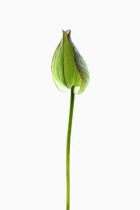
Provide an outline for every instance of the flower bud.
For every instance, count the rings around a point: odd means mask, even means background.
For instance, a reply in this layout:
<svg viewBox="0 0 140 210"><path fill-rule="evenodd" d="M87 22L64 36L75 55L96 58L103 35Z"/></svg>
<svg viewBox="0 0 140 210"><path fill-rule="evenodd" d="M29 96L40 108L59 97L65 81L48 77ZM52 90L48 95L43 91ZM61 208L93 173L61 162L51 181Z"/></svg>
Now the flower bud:
<svg viewBox="0 0 140 210"><path fill-rule="evenodd" d="M54 81L58 89L64 92L65 92L69 89L73 88L75 94L80 94L84 91L88 84L89 80L89 75L88 68L85 62L80 54L78 50L72 41L70 36L71 30L66 30L68 31L63 31L63 35L62 39L57 47L53 57L52 60L52 73Z"/></svg>

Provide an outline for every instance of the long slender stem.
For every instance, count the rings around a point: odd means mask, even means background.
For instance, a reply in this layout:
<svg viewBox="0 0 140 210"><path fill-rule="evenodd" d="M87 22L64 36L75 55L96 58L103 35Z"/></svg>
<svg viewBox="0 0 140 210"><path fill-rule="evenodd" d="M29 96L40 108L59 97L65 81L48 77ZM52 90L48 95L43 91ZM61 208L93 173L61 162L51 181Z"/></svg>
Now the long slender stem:
<svg viewBox="0 0 140 210"><path fill-rule="evenodd" d="M73 92L73 88L71 88L70 106L69 115L68 127L67 134L66 150L66 210L70 210L70 146L71 138L72 122L73 116L74 106L75 94Z"/></svg>

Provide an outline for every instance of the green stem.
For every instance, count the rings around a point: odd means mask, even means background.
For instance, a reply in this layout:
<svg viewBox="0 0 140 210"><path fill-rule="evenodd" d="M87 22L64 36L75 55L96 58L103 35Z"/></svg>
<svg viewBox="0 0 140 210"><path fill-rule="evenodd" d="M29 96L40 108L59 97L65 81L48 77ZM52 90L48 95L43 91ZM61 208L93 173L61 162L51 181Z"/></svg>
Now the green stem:
<svg viewBox="0 0 140 210"><path fill-rule="evenodd" d="M66 150L66 210L70 210L70 142L71 138L72 122L73 116L74 104L75 94L73 92L73 88L71 88L70 106L69 115L68 127L67 134Z"/></svg>

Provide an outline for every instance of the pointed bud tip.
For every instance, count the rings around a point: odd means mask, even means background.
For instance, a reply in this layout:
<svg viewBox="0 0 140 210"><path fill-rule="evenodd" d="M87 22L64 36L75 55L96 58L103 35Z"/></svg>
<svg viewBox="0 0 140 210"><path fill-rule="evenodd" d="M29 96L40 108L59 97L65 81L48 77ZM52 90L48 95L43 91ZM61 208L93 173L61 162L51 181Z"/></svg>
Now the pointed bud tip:
<svg viewBox="0 0 140 210"><path fill-rule="evenodd" d="M69 29L67 30L66 31L66 32L68 36L71 32L71 30Z"/></svg>
<svg viewBox="0 0 140 210"><path fill-rule="evenodd" d="M67 34L68 35L72 34L71 33L71 29L69 29L65 31L63 29L62 32Z"/></svg>

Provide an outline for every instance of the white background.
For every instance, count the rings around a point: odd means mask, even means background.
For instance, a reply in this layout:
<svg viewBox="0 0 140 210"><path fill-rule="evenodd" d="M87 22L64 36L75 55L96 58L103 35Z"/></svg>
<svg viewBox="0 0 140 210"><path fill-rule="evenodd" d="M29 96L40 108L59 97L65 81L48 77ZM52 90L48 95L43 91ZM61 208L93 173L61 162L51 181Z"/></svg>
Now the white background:
<svg viewBox="0 0 140 210"><path fill-rule="evenodd" d="M0 210L65 210L65 144L69 104L69 93L61 93L54 85L51 73L51 61L54 51L62 36L62 30L72 29L72 39L88 64L90 75L90 84L84 93L76 97L71 150L71 210L140 210L140 204L140 10L139 1L133 0L105 0L83 1L79 0L65 1L44 0L36 1L27 0L21 1L11 1L1 0L0 7Z"/></svg>

